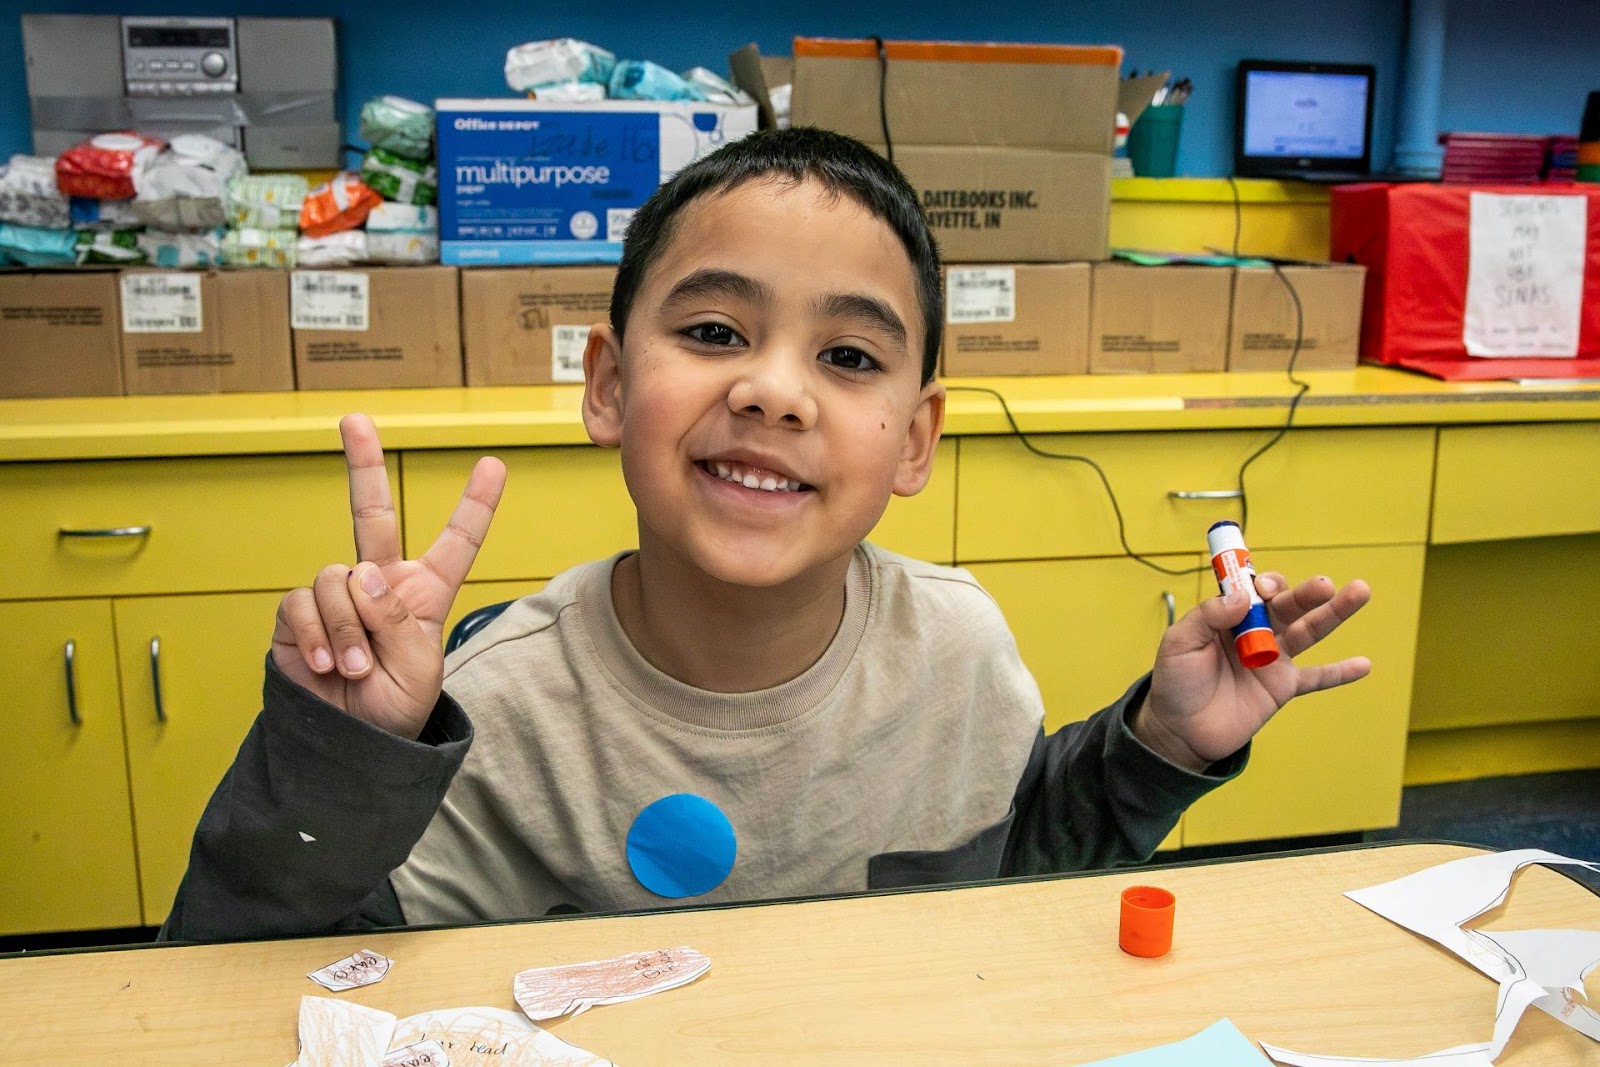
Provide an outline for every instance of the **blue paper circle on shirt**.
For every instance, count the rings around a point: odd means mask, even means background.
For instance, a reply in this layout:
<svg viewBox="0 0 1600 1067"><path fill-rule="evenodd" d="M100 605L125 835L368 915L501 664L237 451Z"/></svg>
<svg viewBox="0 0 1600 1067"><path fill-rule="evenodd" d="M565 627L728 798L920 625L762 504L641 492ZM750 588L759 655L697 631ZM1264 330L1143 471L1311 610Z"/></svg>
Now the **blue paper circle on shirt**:
<svg viewBox="0 0 1600 1067"><path fill-rule="evenodd" d="M631 825L625 844L629 865L640 884L657 896L681 898L703 894L721 885L733 868L737 847L732 823L715 804L697 795L684 793L663 797L644 808Z"/></svg>

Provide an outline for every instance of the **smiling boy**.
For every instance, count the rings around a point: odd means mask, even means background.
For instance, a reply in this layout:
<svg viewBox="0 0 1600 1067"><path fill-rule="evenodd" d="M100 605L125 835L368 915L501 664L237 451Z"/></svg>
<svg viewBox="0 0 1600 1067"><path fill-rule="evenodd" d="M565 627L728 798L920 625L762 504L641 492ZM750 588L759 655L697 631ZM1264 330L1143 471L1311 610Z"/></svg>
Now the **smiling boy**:
<svg viewBox="0 0 1600 1067"><path fill-rule="evenodd" d="M857 142L818 130L758 134L685 169L642 208L630 229L607 323L593 327L586 353L583 422L596 444L617 448L638 515L639 549L575 568L510 607L446 663L439 650L444 619L486 532L505 479L498 460L479 461L449 527L421 560L404 561L375 429L361 416L343 422L359 563L331 566L282 601L261 713L197 829L191 864L163 936L211 940L377 924L455 922L815 894L1113 865L1146 859L1189 803L1243 768L1248 740L1290 697L1364 676L1365 659L1301 668L1291 661L1366 603L1364 583L1258 581L1287 656L1255 673L1237 664L1228 633L1246 602L1211 599L1168 630L1152 673L1113 705L1046 738L1040 697L995 604L965 572L912 561L863 543L894 494L913 495L926 483L943 422L944 390L932 377L942 314L937 255L914 193L894 168ZM735 842L730 864L690 894L661 889L628 846L654 802L687 793L718 814ZM693 828L640 846L667 865L702 849Z"/></svg>

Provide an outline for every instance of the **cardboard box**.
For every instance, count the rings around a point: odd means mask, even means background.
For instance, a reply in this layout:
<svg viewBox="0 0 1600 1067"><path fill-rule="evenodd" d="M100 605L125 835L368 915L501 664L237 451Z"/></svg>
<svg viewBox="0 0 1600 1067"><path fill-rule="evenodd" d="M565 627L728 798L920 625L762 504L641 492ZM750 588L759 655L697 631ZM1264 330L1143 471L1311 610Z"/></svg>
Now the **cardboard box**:
<svg viewBox="0 0 1600 1067"><path fill-rule="evenodd" d="M1233 272L1231 267L1175 265L1143 266L1120 262L1094 264L1089 363L1090 373L1165 373L1222 370L1226 369Z"/></svg>
<svg viewBox="0 0 1600 1067"><path fill-rule="evenodd" d="M462 270L461 275L462 332L468 386L583 383L582 359L590 325L607 320L616 268L607 266L569 266Z"/></svg>
<svg viewBox="0 0 1600 1067"><path fill-rule="evenodd" d="M124 392L118 329L118 285L115 271L78 270L57 272L0 272L0 397L118 396Z"/></svg>
<svg viewBox="0 0 1600 1067"><path fill-rule="evenodd" d="M289 321L288 282L286 272L269 270L203 271L127 270L120 275L121 349L126 391L129 395L271 391L293 390L294 373Z"/></svg>
<svg viewBox="0 0 1600 1067"><path fill-rule="evenodd" d="M882 63L874 41L797 38L794 44L792 113L794 125L815 125L851 135L887 154L885 126L895 161L918 192L946 259L969 262L1039 262L1104 259L1107 254L1112 149L1118 108L1140 111L1157 86L1151 80L1118 81L1122 50L1112 47L914 42L887 42ZM763 100L765 69L751 45L730 59L741 86Z"/></svg>
<svg viewBox="0 0 1600 1067"><path fill-rule="evenodd" d="M1088 263L1024 264L1001 266L948 266L945 270L946 313L942 349L942 374L950 376L1085 374L1088 370L1088 329L1090 317L1091 270Z"/></svg>
<svg viewBox="0 0 1600 1067"><path fill-rule="evenodd" d="M1331 370L1355 368L1358 360L1365 267L1357 265L1331 263L1311 265L1285 265L1276 270L1266 267L1242 267L1235 270L1228 361L1229 371L1287 371L1289 357L1295 349L1297 320L1295 296L1299 298L1299 350L1294 362L1297 370Z"/></svg>
<svg viewBox="0 0 1600 1067"><path fill-rule="evenodd" d="M302 390L450 386L463 385L459 322L458 270L447 266L413 266L346 270L296 270L290 273L290 307L297 385Z"/></svg>
<svg viewBox="0 0 1600 1067"><path fill-rule="evenodd" d="M1043 151L1027 149L938 146L896 146L895 161L917 191L943 259L959 262L1043 262L1104 259L1108 246L1111 157L1088 153Z"/></svg>
<svg viewBox="0 0 1600 1067"><path fill-rule="evenodd" d="M441 259L448 264L517 264L614 263L620 259L623 236L635 210L666 180L687 164L757 129L757 108L693 102L607 101L593 104L544 102L525 99L442 99L437 101Z"/></svg>

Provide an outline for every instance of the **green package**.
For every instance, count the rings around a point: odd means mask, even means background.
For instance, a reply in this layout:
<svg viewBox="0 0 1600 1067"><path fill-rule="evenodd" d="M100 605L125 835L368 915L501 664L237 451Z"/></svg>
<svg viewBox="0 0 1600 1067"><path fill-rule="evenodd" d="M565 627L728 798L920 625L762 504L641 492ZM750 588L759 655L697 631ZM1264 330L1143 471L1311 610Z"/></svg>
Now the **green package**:
<svg viewBox="0 0 1600 1067"><path fill-rule="evenodd" d="M437 201L437 169L432 163L405 158L381 148L372 148L363 159L360 172L361 180L386 200L412 205L430 205Z"/></svg>
<svg viewBox="0 0 1600 1067"><path fill-rule="evenodd" d="M435 120L433 110L425 105L398 96L380 96L368 100L361 109L359 127L361 137L371 145L408 159L427 160L431 154Z"/></svg>
<svg viewBox="0 0 1600 1067"><path fill-rule="evenodd" d="M146 253L139 247L137 232L129 230L105 231L79 230L75 240L78 264L141 264L146 262Z"/></svg>

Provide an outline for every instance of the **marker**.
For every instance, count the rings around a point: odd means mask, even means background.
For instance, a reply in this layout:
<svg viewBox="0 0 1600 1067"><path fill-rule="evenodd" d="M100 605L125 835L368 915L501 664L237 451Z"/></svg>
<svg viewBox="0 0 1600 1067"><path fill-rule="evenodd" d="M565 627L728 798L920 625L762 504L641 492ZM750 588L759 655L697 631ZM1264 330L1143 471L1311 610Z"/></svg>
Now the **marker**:
<svg viewBox="0 0 1600 1067"><path fill-rule="evenodd" d="M1236 651L1241 663L1250 669L1258 669L1273 663L1279 657L1279 649L1264 602L1255 588L1256 574L1239 525L1231 520L1223 520L1213 524L1206 533L1213 568L1224 596L1239 588L1249 596L1250 608L1243 621L1233 628Z"/></svg>

